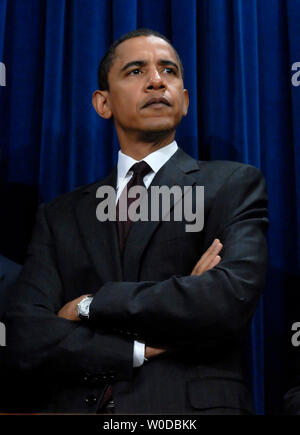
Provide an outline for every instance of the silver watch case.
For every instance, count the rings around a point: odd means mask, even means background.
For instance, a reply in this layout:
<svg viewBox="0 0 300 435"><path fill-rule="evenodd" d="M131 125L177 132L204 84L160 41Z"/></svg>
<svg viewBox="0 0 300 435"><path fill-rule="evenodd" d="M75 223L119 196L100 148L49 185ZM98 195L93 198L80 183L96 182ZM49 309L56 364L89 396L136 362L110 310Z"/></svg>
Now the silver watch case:
<svg viewBox="0 0 300 435"><path fill-rule="evenodd" d="M93 297L91 296L87 296L81 300L78 304L77 306L78 312L78 317L81 319L88 319L89 317L89 311L90 305L93 299Z"/></svg>

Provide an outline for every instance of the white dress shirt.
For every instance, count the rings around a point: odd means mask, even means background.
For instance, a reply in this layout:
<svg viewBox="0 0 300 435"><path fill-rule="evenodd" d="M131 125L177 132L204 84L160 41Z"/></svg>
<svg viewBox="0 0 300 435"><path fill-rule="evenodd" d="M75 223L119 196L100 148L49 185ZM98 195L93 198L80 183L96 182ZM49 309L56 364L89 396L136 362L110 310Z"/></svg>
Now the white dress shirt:
<svg viewBox="0 0 300 435"><path fill-rule="evenodd" d="M147 190L150 185L155 175L176 151L179 148L175 140L173 142L151 153L141 160L145 161L150 166L152 170L144 176L143 181ZM133 175L133 171L129 169L138 161L125 154L120 150L118 154L117 173L116 200L116 204L124 188ZM134 341L133 363L133 367L138 367L142 365L144 361L145 351L145 343Z"/></svg>

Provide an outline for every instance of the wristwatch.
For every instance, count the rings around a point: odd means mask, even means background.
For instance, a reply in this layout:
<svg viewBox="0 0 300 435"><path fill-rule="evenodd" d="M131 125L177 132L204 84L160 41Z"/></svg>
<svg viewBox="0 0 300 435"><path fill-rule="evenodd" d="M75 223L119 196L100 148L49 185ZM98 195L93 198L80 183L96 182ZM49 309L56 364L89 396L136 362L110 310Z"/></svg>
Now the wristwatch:
<svg viewBox="0 0 300 435"><path fill-rule="evenodd" d="M87 296L81 300L77 305L78 313L78 317L82 320L88 319L89 317L89 308L93 298L92 296Z"/></svg>

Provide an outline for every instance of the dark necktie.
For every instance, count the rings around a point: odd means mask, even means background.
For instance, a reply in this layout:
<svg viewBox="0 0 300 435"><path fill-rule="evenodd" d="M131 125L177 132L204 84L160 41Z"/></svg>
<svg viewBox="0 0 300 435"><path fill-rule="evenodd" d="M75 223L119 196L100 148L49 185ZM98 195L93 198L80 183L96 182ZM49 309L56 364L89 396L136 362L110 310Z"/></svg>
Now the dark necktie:
<svg viewBox="0 0 300 435"><path fill-rule="evenodd" d="M139 161L141 162L136 163L129 169L133 171L133 175L132 177L124 188L119 198L116 209L116 216L118 224L118 228L120 249L122 254L131 225L131 221L128 215L128 209L131 203L137 199L135 198L128 198L128 193L130 188L134 186L145 186L143 182L143 177L151 171L151 167L144 161ZM119 220L120 205L124 199L127 194L127 206L126 217L127 217L125 221Z"/></svg>
<svg viewBox="0 0 300 435"><path fill-rule="evenodd" d="M130 205L136 198L128 198L128 192L131 187L136 186L145 186L143 182L143 177L151 171L151 167L144 161L139 161L141 162L136 163L129 169L133 171L133 175L132 177L122 191L116 206L116 214L118 225L119 238L120 248L121 254L124 248L127 237L130 229L131 221L128 215L128 209ZM99 408L99 412L104 411L109 413L110 407L113 408L112 393L112 389L111 385L107 385L106 389ZM119 220L119 205L120 201L124 195L127 195L127 212L126 214L127 218L124 222Z"/></svg>

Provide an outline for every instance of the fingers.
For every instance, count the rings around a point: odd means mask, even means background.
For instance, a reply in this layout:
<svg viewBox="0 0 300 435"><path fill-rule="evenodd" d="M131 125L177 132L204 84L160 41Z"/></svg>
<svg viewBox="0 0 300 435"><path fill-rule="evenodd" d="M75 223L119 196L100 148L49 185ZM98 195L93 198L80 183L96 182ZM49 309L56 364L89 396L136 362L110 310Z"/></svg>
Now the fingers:
<svg viewBox="0 0 300 435"><path fill-rule="evenodd" d="M167 351L167 349L158 348L154 348L152 347L146 346L145 351L145 357L148 358L154 357L159 355L159 354L163 353Z"/></svg>
<svg viewBox="0 0 300 435"><path fill-rule="evenodd" d="M166 352L166 350L164 349L157 349L159 348L155 349L154 350L153 356L157 356L162 353Z"/></svg>
<svg viewBox="0 0 300 435"><path fill-rule="evenodd" d="M218 239L215 239L214 241L201 257L198 261L194 267L192 274L200 274L202 273L206 270L210 263L215 257L218 253L217 246L218 248Z"/></svg>
<svg viewBox="0 0 300 435"><path fill-rule="evenodd" d="M209 269L213 267L214 267L217 258L221 259L221 257L217 254L219 254L223 246L217 238L213 244L214 246L211 252L206 255L204 255L204 258L202 262L201 262L203 269Z"/></svg>
<svg viewBox="0 0 300 435"><path fill-rule="evenodd" d="M208 265L209 269L211 269L217 265L221 261L221 257L218 255L215 256L215 257L209 265L209 267Z"/></svg>
<svg viewBox="0 0 300 435"><path fill-rule="evenodd" d="M200 275L216 266L220 261L221 257L218 255L221 250L223 246L219 239L215 239L214 241L207 250L201 257L200 259L195 266L191 274L192 275Z"/></svg>
<svg viewBox="0 0 300 435"><path fill-rule="evenodd" d="M199 262L199 268L201 273L203 273L208 270L209 270L220 261L221 257L218 256L223 246L220 242L219 239L215 239L215 240L209 249L204 253Z"/></svg>

